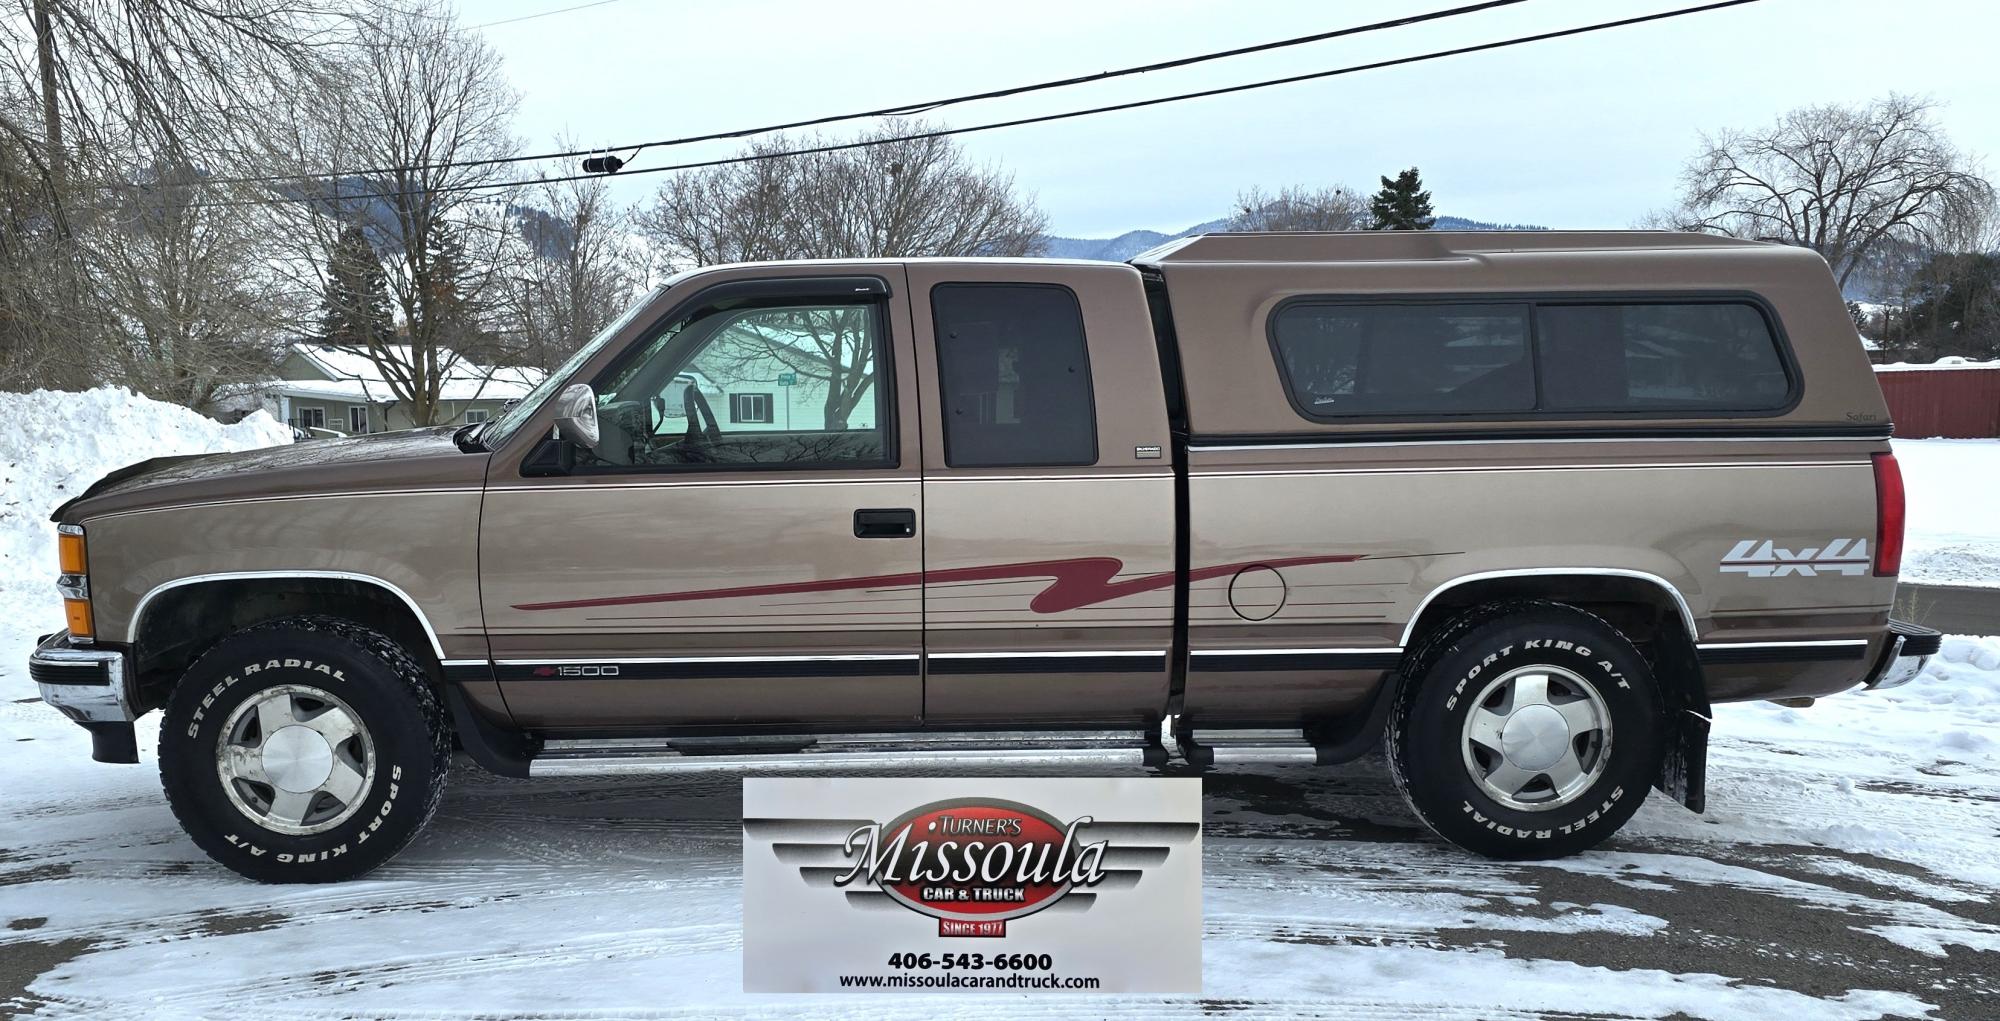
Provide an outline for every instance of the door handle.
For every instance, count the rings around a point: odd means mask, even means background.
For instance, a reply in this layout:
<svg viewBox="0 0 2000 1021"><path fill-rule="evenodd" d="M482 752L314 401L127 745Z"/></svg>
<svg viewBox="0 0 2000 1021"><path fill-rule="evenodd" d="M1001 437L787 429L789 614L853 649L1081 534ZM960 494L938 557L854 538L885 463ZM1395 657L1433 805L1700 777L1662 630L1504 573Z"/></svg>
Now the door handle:
<svg viewBox="0 0 2000 1021"><path fill-rule="evenodd" d="M916 516L914 509L858 509L854 512L853 533L857 538L909 538L915 535Z"/></svg>

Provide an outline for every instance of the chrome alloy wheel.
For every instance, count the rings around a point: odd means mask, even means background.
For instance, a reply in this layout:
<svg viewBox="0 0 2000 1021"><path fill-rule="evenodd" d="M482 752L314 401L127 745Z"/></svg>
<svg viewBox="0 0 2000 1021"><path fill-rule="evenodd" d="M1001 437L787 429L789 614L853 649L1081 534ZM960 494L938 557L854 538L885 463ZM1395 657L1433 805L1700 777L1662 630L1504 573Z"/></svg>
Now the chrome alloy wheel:
<svg viewBox="0 0 2000 1021"><path fill-rule="evenodd" d="M375 776L375 754L371 737L357 713L339 698L314 687L286 684L263 690L236 708L224 725L215 763L223 788L234 805L259 826L282 834L307 835L322 833L347 820L357 811Z"/></svg>
<svg viewBox="0 0 2000 1021"><path fill-rule="evenodd" d="M1575 672L1549 665L1531 665L1508 671L1486 685L1474 701L1462 727L1463 760L1470 776L1488 797L1510 808L1529 812L1549 810L1571 803L1598 780L1609 763L1612 734L1610 712L1596 689Z"/></svg>

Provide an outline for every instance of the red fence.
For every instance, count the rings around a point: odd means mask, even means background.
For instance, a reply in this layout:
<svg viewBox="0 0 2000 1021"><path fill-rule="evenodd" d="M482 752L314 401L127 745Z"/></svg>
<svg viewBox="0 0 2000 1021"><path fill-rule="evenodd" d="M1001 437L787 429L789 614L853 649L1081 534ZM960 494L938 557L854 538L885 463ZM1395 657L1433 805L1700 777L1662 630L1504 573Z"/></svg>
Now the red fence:
<svg viewBox="0 0 2000 1021"><path fill-rule="evenodd" d="M2000 365L1958 368L1928 367L1896 368L1878 367L1876 374L1894 425L1894 435L1906 438L2000 438Z"/></svg>

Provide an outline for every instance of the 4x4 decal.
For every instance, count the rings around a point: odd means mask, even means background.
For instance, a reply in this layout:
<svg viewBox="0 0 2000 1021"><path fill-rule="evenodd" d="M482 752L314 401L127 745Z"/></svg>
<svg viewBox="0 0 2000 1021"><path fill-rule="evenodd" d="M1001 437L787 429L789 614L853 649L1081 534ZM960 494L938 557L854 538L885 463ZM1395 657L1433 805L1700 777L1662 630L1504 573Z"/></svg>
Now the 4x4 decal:
<svg viewBox="0 0 2000 1021"><path fill-rule="evenodd" d="M1736 543L1719 564L1723 573L1739 573L1758 578L1774 578L1791 576L1812 577L1827 573L1862 577L1869 572L1871 564L1866 539L1836 539L1823 546L1804 547L1796 550L1776 546L1773 540L1746 539Z"/></svg>

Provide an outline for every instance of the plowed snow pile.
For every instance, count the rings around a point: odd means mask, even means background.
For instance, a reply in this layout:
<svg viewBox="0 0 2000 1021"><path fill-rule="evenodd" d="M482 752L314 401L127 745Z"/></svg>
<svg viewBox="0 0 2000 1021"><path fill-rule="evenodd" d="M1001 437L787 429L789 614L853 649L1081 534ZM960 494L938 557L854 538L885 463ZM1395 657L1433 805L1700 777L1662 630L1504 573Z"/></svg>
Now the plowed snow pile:
<svg viewBox="0 0 2000 1021"><path fill-rule="evenodd" d="M224 425L181 406L153 400L121 388L106 387L85 392L37 391L25 394L0 392L0 604L6 608L0 630L19 628L44 633L61 628L61 605L55 587L55 527L48 519L50 512L107 473L134 462L160 456L244 450L291 442L291 430L261 410L234 425Z"/></svg>

